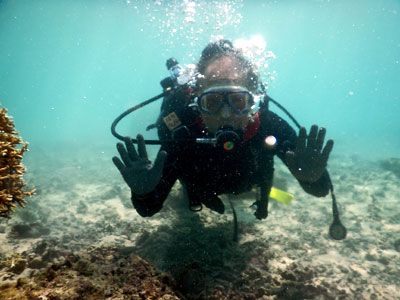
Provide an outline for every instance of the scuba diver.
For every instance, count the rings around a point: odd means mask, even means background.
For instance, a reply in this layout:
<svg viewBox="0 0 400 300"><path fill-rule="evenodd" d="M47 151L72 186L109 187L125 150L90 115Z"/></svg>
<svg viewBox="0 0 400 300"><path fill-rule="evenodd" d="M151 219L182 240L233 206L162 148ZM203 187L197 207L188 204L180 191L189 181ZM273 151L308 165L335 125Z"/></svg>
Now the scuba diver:
<svg viewBox="0 0 400 300"><path fill-rule="evenodd" d="M268 103L274 100L268 96L253 64L228 40L223 39L208 44L202 52L201 57L196 67L194 80L186 84L178 84L179 71L174 82L170 79L163 83L164 97L160 115L156 123L152 126L157 128L161 146L154 163L149 161L143 136L139 134L136 139L118 136L114 133L116 122L113 126L112 133L125 142L116 144L121 158L114 156L112 160L131 190L132 204L140 216L149 217L160 211L172 187L177 179L182 184L189 201L189 210L198 211L204 206L221 214L225 211L224 204L218 196L222 194L239 194L257 187L257 200L253 203L255 217L260 220L268 217L268 201L273 181L275 154L280 158L307 193L317 197L324 197L332 190L334 218L330 231L339 231L336 239L343 239L346 234L345 228L340 223L332 186L327 169L327 162L334 143L332 139L325 142L326 129L313 124L308 134L304 127L300 128L298 136L293 128L284 120L269 109ZM166 64L169 69L179 64L171 58ZM133 144L137 142L137 150Z"/></svg>

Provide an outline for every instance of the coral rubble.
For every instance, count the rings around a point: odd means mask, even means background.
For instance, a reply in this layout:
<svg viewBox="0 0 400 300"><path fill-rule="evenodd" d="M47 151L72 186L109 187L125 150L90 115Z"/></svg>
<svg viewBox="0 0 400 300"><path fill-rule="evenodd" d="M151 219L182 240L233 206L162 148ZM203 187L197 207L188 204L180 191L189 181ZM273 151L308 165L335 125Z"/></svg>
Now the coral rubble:
<svg viewBox="0 0 400 300"><path fill-rule="evenodd" d="M40 242L31 254L14 255L8 259L0 261L0 299L19 300L37 300L46 299L67 300L84 299L93 300L104 299L121 300L125 299L140 300L144 299L153 300L238 300L321 299L330 300L337 299L342 300L353 299L343 290L318 277L318 271L293 263L287 266L286 270L272 271L271 254L261 248L262 244L251 242L242 245L244 249L236 249L243 254L251 252L252 260L245 262L238 258L247 259L239 255L236 260L233 256L227 258L226 264L219 266L211 266L206 262L194 261L180 266L181 274L172 274L167 271L161 271L152 264L135 253L134 247L91 247L83 251L73 252L52 250L52 242ZM225 247L228 252L232 251L235 245ZM54 251L50 258L48 251Z"/></svg>
<svg viewBox="0 0 400 300"><path fill-rule="evenodd" d="M115 249L107 248L95 248L84 252L67 254L61 262L52 264L41 271L35 272L32 276L19 278L16 283L6 283L0 285L0 299L20 300L45 299L56 299L61 300L84 299L92 300L105 299L125 299L140 300L144 299L175 300L180 299L174 291L174 283L169 274L160 272L152 265L134 254L122 255Z"/></svg>
<svg viewBox="0 0 400 300"><path fill-rule="evenodd" d="M385 170L393 172L399 179L400 177L400 158L396 158L392 157L393 158L388 158L380 161L380 166Z"/></svg>
<svg viewBox="0 0 400 300"><path fill-rule="evenodd" d="M13 210L13 209L17 204L24 208L25 200L24 201L25 196L30 196L35 192L34 189L27 191L23 178L23 173L27 170L21 162L24 154L27 149L28 143L24 143L14 128L14 123L7 114L7 110L1 107L0 112L0 217L9 217Z"/></svg>

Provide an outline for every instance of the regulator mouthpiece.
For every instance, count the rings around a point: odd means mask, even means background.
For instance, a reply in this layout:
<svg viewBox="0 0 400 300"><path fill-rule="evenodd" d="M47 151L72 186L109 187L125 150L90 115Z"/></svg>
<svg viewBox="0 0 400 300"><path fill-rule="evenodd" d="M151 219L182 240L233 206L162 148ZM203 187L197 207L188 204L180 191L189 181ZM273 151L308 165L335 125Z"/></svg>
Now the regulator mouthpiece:
<svg viewBox="0 0 400 300"><path fill-rule="evenodd" d="M227 129L223 129L216 132L216 143L217 147L222 148L226 151L230 151L234 149L237 144L241 141L240 137L235 131Z"/></svg>
<svg viewBox="0 0 400 300"><path fill-rule="evenodd" d="M196 142L201 143L205 143L212 144L217 147L226 151L230 151L232 150L243 140L238 133L234 131L231 127L226 127L217 131L214 138L198 138L197 137Z"/></svg>

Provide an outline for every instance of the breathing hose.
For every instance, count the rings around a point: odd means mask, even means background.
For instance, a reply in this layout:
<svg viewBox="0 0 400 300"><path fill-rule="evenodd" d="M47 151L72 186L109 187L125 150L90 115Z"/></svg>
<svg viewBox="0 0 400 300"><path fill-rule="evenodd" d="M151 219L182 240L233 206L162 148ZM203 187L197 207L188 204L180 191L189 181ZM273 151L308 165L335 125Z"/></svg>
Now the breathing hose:
<svg viewBox="0 0 400 300"><path fill-rule="evenodd" d="M124 137L117 133L115 128L120 121L121 120L129 114L141 108L146 105L151 103L163 97L168 93L164 92L147 100L137 105L132 107L124 112L116 118L113 122L111 126L111 131L114 136L118 139L122 141L124 141ZM161 140L146 140L145 143L148 144L152 144L154 145L161 144ZM137 143L137 139L132 139L132 143Z"/></svg>

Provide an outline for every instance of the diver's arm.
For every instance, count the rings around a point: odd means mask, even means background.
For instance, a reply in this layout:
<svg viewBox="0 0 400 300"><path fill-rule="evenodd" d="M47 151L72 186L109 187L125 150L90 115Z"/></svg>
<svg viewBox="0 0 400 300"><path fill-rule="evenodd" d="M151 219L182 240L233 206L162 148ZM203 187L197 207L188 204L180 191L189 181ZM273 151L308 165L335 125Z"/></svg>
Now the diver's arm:
<svg viewBox="0 0 400 300"><path fill-rule="evenodd" d="M312 168L310 172L313 176L305 176L297 171L300 167L295 163L306 164L308 166L309 162L301 159L301 156L296 157L297 151L299 144L299 139L301 139L300 144L304 145L304 139L308 138L304 128L300 132L299 137L296 134L293 128L284 120L272 112L269 112L268 125L273 129L274 135L277 139L276 155L282 160L305 191L310 194L317 197L323 197L328 194L330 185L329 176L326 166L330 151L333 145L333 142L328 141L329 145L324 152L322 150L323 160L318 162L318 175L315 177ZM324 136L320 135L320 139L318 142L318 132L313 141L322 145ZM313 131L314 136L316 130L314 126Z"/></svg>
<svg viewBox="0 0 400 300"><path fill-rule="evenodd" d="M329 180L329 175L327 170L325 168L325 172L323 174L317 181L313 182L309 182L298 180L299 183L305 192L317 197L325 197L329 192L330 185Z"/></svg>

